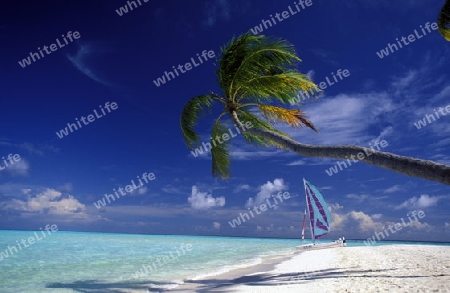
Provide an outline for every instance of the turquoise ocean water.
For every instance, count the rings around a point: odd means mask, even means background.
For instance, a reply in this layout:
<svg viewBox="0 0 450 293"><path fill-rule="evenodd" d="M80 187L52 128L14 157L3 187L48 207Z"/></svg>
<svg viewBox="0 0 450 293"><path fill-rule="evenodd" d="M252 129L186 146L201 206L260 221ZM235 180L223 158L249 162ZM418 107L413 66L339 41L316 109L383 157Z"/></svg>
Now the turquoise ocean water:
<svg viewBox="0 0 450 293"><path fill-rule="evenodd" d="M300 244L300 240L256 238L214 237L119 234L66 232L58 231L26 247L19 249L18 244L22 239L36 238L33 231L0 231L0 292L117 292L114 288L131 288L126 292L146 292L141 288L152 288L149 292L172 288L186 280L212 276L235 269L254 265L269 257L292 254L295 246ZM347 245L352 246L364 245L363 241L350 241ZM403 243L407 242L378 242L377 245ZM414 242L413 244L431 244ZM438 245L450 245L441 243Z"/></svg>

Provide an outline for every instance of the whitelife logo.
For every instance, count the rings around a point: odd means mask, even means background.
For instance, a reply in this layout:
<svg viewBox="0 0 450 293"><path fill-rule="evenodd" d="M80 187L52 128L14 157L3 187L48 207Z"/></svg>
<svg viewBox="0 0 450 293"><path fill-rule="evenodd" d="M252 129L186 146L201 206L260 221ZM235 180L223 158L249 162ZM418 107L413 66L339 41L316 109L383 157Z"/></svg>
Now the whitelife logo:
<svg viewBox="0 0 450 293"><path fill-rule="evenodd" d="M119 199L121 194L123 196L124 196L128 193L130 193L137 189L141 188L144 184L139 176L137 176L140 184L138 187L135 183L133 178L130 185L125 186L125 191L127 192L124 192L124 188L120 187L119 187L117 192L115 188L113 189L116 196L117 197L115 198L113 194L105 194L105 195L102 199L97 201L94 205L98 210L102 207L106 206L106 199L110 204L112 199L114 202L116 198ZM154 173L143 173L142 178L146 184L150 181L154 180L156 178ZM118 191L120 194L119 196Z"/></svg>
<svg viewBox="0 0 450 293"><path fill-rule="evenodd" d="M105 109L100 105L101 113L102 111L103 115L98 114L96 109L93 110L93 111L95 115L95 118L93 114L90 114L86 117L82 116L79 121L78 118L75 118L76 122L78 126L74 123L70 124L71 123L67 123L68 126L58 132L56 132L56 134L61 140L64 136L68 136L70 134L69 129L71 133L75 131L73 130L78 130L78 127L82 129L82 123L81 125L80 120L84 125L88 125L90 122L94 122L96 116L96 118L100 118L106 115ZM111 113L111 109L115 111L118 107L118 106L116 102L109 103L111 102L106 102L105 105L106 110L107 109L108 113ZM86 121L87 118L87 123Z"/></svg>
<svg viewBox="0 0 450 293"><path fill-rule="evenodd" d="M133 1L127 1L127 5L122 6L124 7L120 7L120 8L115 10L119 16L121 16L126 13L128 13L128 8L129 6L131 12L133 9L133 4L135 9L136 7L137 9L138 5L137 6L136 2L137 1L139 3L139 7L142 5L141 0L140 0ZM142 0L145 3L149 1L150 0ZM127 6L128 4L128 7Z"/></svg>
<svg viewBox="0 0 450 293"><path fill-rule="evenodd" d="M231 128L228 129L228 133L226 133L222 134L222 137L218 136L210 138L214 147L217 147L217 143L221 144L236 136L242 132L244 132L251 128L253 128L251 121L247 121L246 123L241 126L243 126L240 132L239 127L235 125L235 129L237 132L237 134L233 132ZM210 151L211 151L212 147L211 143L207 142L203 142L201 146L192 151L191 152L194 157L199 157L197 156L205 154ZM230 135L227 134L229 133Z"/></svg>
<svg viewBox="0 0 450 293"><path fill-rule="evenodd" d="M157 80L153 80L154 84L158 87L173 79L174 79L180 75L177 70L178 69L181 73L185 73L193 68L192 65L196 67L200 65L209 60L209 58L214 58L215 54L213 50L209 50L208 53L205 49L200 56L197 52L197 59L199 63L197 63L193 56L191 59L192 63L188 62L184 65L179 64L176 69L174 65L172 67L174 71L175 72L169 71L165 71L163 76L157 78Z"/></svg>
<svg viewBox="0 0 450 293"><path fill-rule="evenodd" d="M422 38L427 35L426 31L424 30L426 29L430 34L431 32L430 27L434 30L438 30L438 26L436 22L431 23L427 22L424 29L421 24L420 28L423 34L424 35L419 35L421 34L417 30L414 30L414 34L410 34L407 38L403 36L400 41L397 37L396 39L398 46L394 43L393 45L389 43L387 47L383 49L376 53L380 59L387 57L390 53L394 53L400 49L397 47L403 48L402 43L406 46L415 41Z"/></svg>
<svg viewBox="0 0 450 293"><path fill-rule="evenodd" d="M272 208L273 208L277 207L278 203L276 199L277 197L282 204L284 198L286 200L290 198L290 196L289 192L285 192L283 193L279 192L276 197L272 196L273 202L274 200L274 205L271 205L271 204L268 197L266 200L267 205L264 203L259 205L260 212L259 210L258 212L258 206L253 206L253 209L249 208L248 208L250 215L251 213L252 218L256 218L252 211L253 210L258 215L262 213L263 212L267 211L267 207ZM239 213L239 217L236 218L231 221L228 222L231 227L234 228L251 219L249 215L245 212L243 213Z"/></svg>
<svg viewBox="0 0 450 293"><path fill-rule="evenodd" d="M16 155L9 154L6 159L3 157L2 157L4 165L4 168L0 162L0 171L3 170L12 165L16 162L20 161L21 159L19 154L14 154ZM7 159L9 160L9 164L8 165Z"/></svg>
<svg viewBox="0 0 450 293"><path fill-rule="evenodd" d="M366 158L366 156L368 157L374 153L370 151L371 148L374 152L375 151L374 147L377 148L377 151L381 151L380 146L384 148L388 146L388 144L386 140L382 140L381 142L377 140L377 141L374 142L374 146L373 147L371 143L369 143L370 149L366 148L365 150L364 148L364 154L363 152L359 152L355 157L355 155L351 155L349 159L346 160L350 167L352 163L350 160L352 160L354 164ZM333 175L338 173L340 168L341 172L342 171L344 166L344 169L348 167L345 161L340 161L332 167L325 171L329 176L333 176Z"/></svg>
<svg viewBox="0 0 450 293"><path fill-rule="evenodd" d="M25 240L26 239L21 239L20 243L16 239L17 247L14 244L12 247L8 245L6 249L4 251L0 251L0 261L14 255L14 253L17 253L22 250L22 245L26 248L36 243L36 240L39 241L47 237L46 233L46 231L49 236L53 232L59 231L58 230L58 228L56 224L51 225L51 226L47 224L44 230L43 231L40 227L40 231L42 235L40 238L38 232L34 232L34 237L32 236ZM28 246L27 244L28 241Z"/></svg>
<svg viewBox="0 0 450 293"><path fill-rule="evenodd" d="M158 267L154 261L149 265L143 265L141 269L133 274L132 273L132 278L136 279L144 277L148 276L147 275L147 274L156 272L157 270L173 260L175 260L188 252L190 252L193 248L192 244L187 244L182 243L180 246L180 251L181 249L182 253L177 249L176 250L177 255L174 255L171 250L169 253L170 254L170 258L169 255L165 255L157 258L157 262L159 265Z"/></svg>
<svg viewBox="0 0 450 293"><path fill-rule="evenodd" d="M419 211L415 210L410 213L412 214L407 214L409 221L409 223L405 223L405 219L401 218L401 223L396 223L393 225L388 225L388 227L384 229L384 231L379 232L375 232L375 233L372 237L367 239L367 241L363 241L366 246L369 246L389 236L388 230L393 234L398 231L402 230L405 227L410 226L415 222L421 222L416 218L418 217L421 219L425 217L425 213L421 210ZM414 220L411 219L410 215L414 217ZM375 240L375 236L376 238L378 240Z"/></svg>
<svg viewBox="0 0 450 293"><path fill-rule="evenodd" d="M297 2L294 2L294 3L296 10L296 12L289 4L288 9L290 11L284 11L281 13L275 13L275 17L272 16L274 15L270 15L270 20L268 20L262 19L261 24L249 30L253 33L252 34L256 35L263 32L264 30L269 28L277 24L277 22L275 18L280 22L304 10L308 7L312 6L312 0L308 0L304 1L303 0L299 0L297 5Z"/></svg>
<svg viewBox="0 0 450 293"><path fill-rule="evenodd" d="M298 92L296 97L295 97L294 101L291 102L291 105L296 105L294 104L300 103L314 96L319 93L320 93L320 90L324 90L328 87L330 87L335 84L350 76L350 71L347 69L341 70L343 69L340 69L336 71L336 75L334 72L331 72L334 82L330 80L328 76L325 78L326 82L324 81L320 82L316 87L310 89L309 91L311 95L307 91L303 91L303 90Z"/></svg>
<svg viewBox="0 0 450 293"><path fill-rule="evenodd" d="M445 116L448 114L450 114L450 105L447 105L445 108L441 107L440 106L438 110L434 109L435 115L431 114L431 115L426 114L422 121L421 119L416 123L414 123L414 124L417 129L421 129L421 128L426 126L431 123L434 122L439 119L443 116ZM438 116L440 112L442 116ZM433 120L432 122L430 118L434 119ZM428 124L427 123L428 120Z"/></svg>
<svg viewBox="0 0 450 293"><path fill-rule="evenodd" d="M31 65L31 61L32 59L34 63L35 62L41 58L45 57L44 53L41 51L44 50L47 55L48 55L57 50L58 48L56 44L52 44L49 46L43 46L42 50L39 46L38 50L40 54L31 52L29 54L30 56L23 60L18 62L21 67L23 68L27 66L27 65ZM79 31L75 31L72 35L72 31L69 31L66 36L62 35L65 44L61 44L60 40L56 38L56 42L58 45L60 49L61 48L70 43L66 40L66 37L72 42L77 39L81 37ZM48 50L50 47L50 51Z"/></svg>

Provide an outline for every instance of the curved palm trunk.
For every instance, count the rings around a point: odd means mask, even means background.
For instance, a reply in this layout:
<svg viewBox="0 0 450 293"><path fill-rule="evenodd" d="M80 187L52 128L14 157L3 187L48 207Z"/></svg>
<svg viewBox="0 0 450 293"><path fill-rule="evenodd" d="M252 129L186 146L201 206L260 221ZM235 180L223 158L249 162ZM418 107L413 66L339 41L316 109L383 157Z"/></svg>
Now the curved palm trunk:
<svg viewBox="0 0 450 293"><path fill-rule="evenodd" d="M273 141L289 150L304 156L340 159L351 159L351 155L356 160L358 153L369 154L360 161L396 172L415 177L439 182L450 185L450 166L437 163L431 161L396 155L391 153L378 151L360 146L318 146L299 143L289 138L274 132L253 128L245 130L249 133ZM238 117L235 111L232 114L233 121L243 129L246 129Z"/></svg>

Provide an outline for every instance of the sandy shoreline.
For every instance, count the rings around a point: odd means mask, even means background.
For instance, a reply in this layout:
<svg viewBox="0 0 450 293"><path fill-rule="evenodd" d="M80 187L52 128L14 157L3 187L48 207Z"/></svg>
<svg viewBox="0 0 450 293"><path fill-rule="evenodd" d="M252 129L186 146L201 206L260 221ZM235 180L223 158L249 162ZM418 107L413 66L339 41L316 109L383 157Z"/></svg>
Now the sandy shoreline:
<svg viewBox="0 0 450 293"><path fill-rule="evenodd" d="M443 292L450 293L450 246L414 245L385 245L387 246L361 247L348 247L304 252L287 259L276 260L246 269L237 270L217 276L200 280L189 281L170 292L285 292L345 292L350 293L369 292L406 292Z"/></svg>

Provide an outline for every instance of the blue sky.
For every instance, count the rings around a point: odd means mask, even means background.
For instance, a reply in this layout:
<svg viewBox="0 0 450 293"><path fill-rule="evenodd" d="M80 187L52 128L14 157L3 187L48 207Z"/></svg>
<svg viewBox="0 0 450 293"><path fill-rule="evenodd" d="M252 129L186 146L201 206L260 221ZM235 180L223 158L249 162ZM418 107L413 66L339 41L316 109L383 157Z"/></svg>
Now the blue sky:
<svg viewBox="0 0 450 293"><path fill-rule="evenodd" d="M163 234L213 235L262 237L299 237L305 198L302 183L303 176L321 190L332 211L335 231L329 237L368 238L387 225L401 222L412 210L424 210L425 217L387 239L450 241L450 188L444 185L395 173L362 163L358 163L331 176L325 172L335 165L335 160L308 158L273 148L256 148L245 143L240 136L232 139L232 178L226 182L212 178L210 154L195 158L184 144L179 126L180 113L185 103L194 96L220 90L216 81L216 60L212 58L158 87L152 82L175 66L187 63L205 50L219 54L220 49L229 39L261 24L261 20L294 7L293 1L149 1L121 16L116 12L127 1L48 1L31 4L27 1L14 1L5 6L0 17L0 81L1 112L0 156L19 154L20 160L0 171L0 229L22 229L37 230L47 224L57 224L60 230ZM385 140L388 144L384 151L450 164L450 114L418 129L414 124L439 108L450 105L449 45L435 30L381 59L376 53L403 37L413 34L428 22L435 22L442 3L437 0L419 1L397 4L387 1L368 2L361 0L328 2L312 0L312 5L265 30L263 34L283 38L293 43L302 61L299 69L319 84L340 70L349 70L351 75L327 88L321 97L298 105L320 130L319 134L307 129L290 129L280 126L300 142L324 145L355 144L367 147L375 141ZM262 202L281 191L290 193L291 197L278 205L234 228L227 223L246 211L248 202ZM145 173L153 173L156 179L99 209L93 205L106 194L125 186ZM68 125L101 109L108 102L117 104L117 108L61 138L55 134ZM18 62L63 38L70 31L81 35L43 57L23 67ZM198 129L203 141L207 141L214 115L200 119Z"/></svg>

